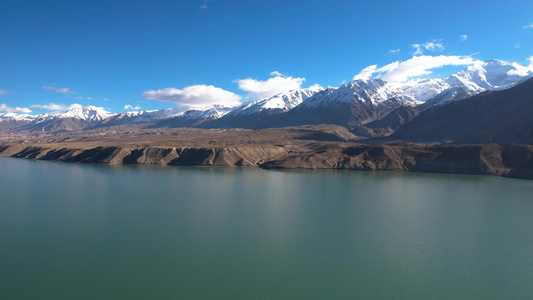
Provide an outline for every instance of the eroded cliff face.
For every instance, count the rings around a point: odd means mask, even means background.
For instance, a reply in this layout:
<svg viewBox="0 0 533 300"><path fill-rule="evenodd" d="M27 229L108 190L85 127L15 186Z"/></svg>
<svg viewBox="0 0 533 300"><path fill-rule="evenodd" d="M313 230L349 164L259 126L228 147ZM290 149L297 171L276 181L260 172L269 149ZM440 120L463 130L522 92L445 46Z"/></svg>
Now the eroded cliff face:
<svg viewBox="0 0 533 300"><path fill-rule="evenodd" d="M468 174L488 174L527 178L533 178L533 146L527 145L462 145L428 146L412 144L396 145L389 146L376 144L378 145L358 145L344 148L330 149L320 152L290 155L277 160L273 160L262 165L267 168L309 168L371 170L386 170L424 172Z"/></svg>
<svg viewBox="0 0 533 300"><path fill-rule="evenodd" d="M97 147L89 149L63 148L56 148L44 146L29 146L25 147L18 145L0 147L0 156L54 161L88 163L119 164L149 164L201 166L256 166L286 153L284 148L275 146L267 147L245 147L195 148L161 148L157 147L137 148L113 147Z"/></svg>
<svg viewBox="0 0 533 300"><path fill-rule="evenodd" d="M0 156L55 161L87 163L122 164L152 164L190 166L256 166L268 169L332 169L377 170L470 174L504 175L503 176L533 179L533 145L456 145L434 146L414 144L385 145L377 144L354 144L350 146L336 146L331 144L313 150L297 151L287 149L282 146L252 146L197 148L166 148L158 147L136 148L114 147L97 147L89 149L59 148L40 146L6 145L0 147Z"/></svg>

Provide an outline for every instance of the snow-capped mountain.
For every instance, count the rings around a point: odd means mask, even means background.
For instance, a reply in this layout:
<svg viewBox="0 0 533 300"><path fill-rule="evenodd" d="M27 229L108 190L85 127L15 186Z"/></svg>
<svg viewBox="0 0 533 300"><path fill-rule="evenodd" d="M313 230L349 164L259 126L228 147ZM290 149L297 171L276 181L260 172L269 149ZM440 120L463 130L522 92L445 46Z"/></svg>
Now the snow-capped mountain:
<svg viewBox="0 0 533 300"><path fill-rule="evenodd" d="M244 103L236 107L224 107L216 105L200 109L184 110L179 108L151 111L130 112L118 114L111 113L99 107L74 104L67 111L50 113L35 116L18 114L0 114L0 128L19 129L33 131L68 131L89 128L134 124L145 124L149 127L181 127L226 128L236 127L256 129L260 128L294 126L326 123L339 125L355 130L378 120L400 120L404 123L409 121L420 111L452 101L465 99L486 91L501 90L508 89L532 77L532 72L527 68L520 65L499 60L478 61L447 78L421 79L404 82L387 82L380 79L371 79L355 80L334 88L323 89L318 86L286 92L264 99ZM401 124L380 124L381 128L396 128ZM401 111L394 111L399 108L407 106L414 108ZM395 117L385 119L386 115L395 112Z"/></svg>
<svg viewBox="0 0 533 300"><path fill-rule="evenodd" d="M219 119L227 114L231 111L235 109L235 107L227 107L219 105L214 105L199 109L194 109L181 112L159 120L159 121L150 127L167 127L171 128L182 127L190 127L199 125L207 121Z"/></svg>
<svg viewBox="0 0 533 300"><path fill-rule="evenodd" d="M316 85L305 89L294 90L287 92L278 94L268 98L247 102L242 105L237 107L229 112L222 118L207 122L201 125L201 127L209 128L226 127L261 128L269 125L271 120L275 115L285 113L297 106L319 92L323 90L320 86Z"/></svg>
<svg viewBox="0 0 533 300"><path fill-rule="evenodd" d="M94 123L102 121L109 117L116 115L116 114L107 111L102 108L93 106L83 106L79 104L74 104L69 107L69 109L63 112L56 112L43 114L36 117L35 122L38 123L58 119L65 119L69 118L76 119L83 121Z"/></svg>
<svg viewBox="0 0 533 300"><path fill-rule="evenodd" d="M388 82L378 79L356 80L345 84L337 88L329 88L316 94L289 111L279 122L281 126L290 126L310 124L330 123L345 126L351 129L379 119L401 106L414 106L423 109L436 105L440 105L450 101L465 99L485 91L506 89L524 81L532 76L531 72L526 68L517 64L496 60L491 60L484 62L478 62L447 78L437 79L413 80L406 83Z"/></svg>
<svg viewBox="0 0 533 300"><path fill-rule="evenodd" d="M31 122L35 119L35 116L27 114L9 113L2 113L4 114L0 114L0 129L9 129L18 127L27 124Z"/></svg>
<svg viewBox="0 0 533 300"><path fill-rule="evenodd" d="M27 114L9 113L3 113L1 114L0 115L0 122L25 122L29 121L29 122L33 121L36 117L32 115Z"/></svg>
<svg viewBox="0 0 533 300"><path fill-rule="evenodd" d="M311 107L329 105L333 103L348 103L352 101L377 104L392 100L397 101L403 105L416 106L431 101L433 105L466 98L490 90L500 90L509 88L532 76L531 72L527 68L520 65L499 60L490 60L485 62L479 61L447 78L414 80L406 82L387 82L377 79L356 80L345 84L337 88L330 88L306 101L302 106Z"/></svg>
<svg viewBox="0 0 533 300"><path fill-rule="evenodd" d="M421 103L410 95L398 91L396 87L380 79L360 79L344 84L337 88L329 88L311 97L308 101L302 102L299 108L303 108L306 107L311 108L328 106L338 104L348 104L352 102L356 102L367 103L375 105L391 100L399 102L406 105L411 105L413 106Z"/></svg>
<svg viewBox="0 0 533 300"><path fill-rule="evenodd" d="M456 101L443 105L436 106L423 112L411 121L398 128L392 135L390 139L395 141L450 142L465 144L501 143L510 143L533 144L533 88L533 78L508 89L483 93L460 101Z"/></svg>
<svg viewBox="0 0 533 300"><path fill-rule="evenodd" d="M150 123L174 117L184 112L183 109L175 108L171 108L167 109L148 111L132 111L118 114L107 118L98 124L98 127L113 126L129 124L135 124Z"/></svg>
<svg viewBox="0 0 533 300"><path fill-rule="evenodd" d="M533 74L527 68L520 65L499 60L491 60L483 62L479 61L468 67L445 79L434 79L424 82L420 82L414 87L407 84L402 88L405 91L410 88L415 91L433 91L434 96L419 100L425 102L425 107L436 105L440 105L450 101L461 100L481 93L487 91L496 91L510 88L530 78Z"/></svg>
<svg viewBox="0 0 533 300"><path fill-rule="evenodd" d="M229 113L228 116L248 115L260 113L266 111L286 112L295 107L315 94L324 89L318 86L313 86L305 89L294 90L287 92L275 95L269 98L248 102L238 107Z"/></svg>
<svg viewBox="0 0 533 300"><path fill-rule="evenodd" d="M115 115L101 108L93 106L83 106L79 104L73 104L66 111L62 111L37 115L33 121L18 128L20 129L35 132L41 132L48 131L52 132L61 131L70 131L83 129L94 125L106 119Z"/></svg>

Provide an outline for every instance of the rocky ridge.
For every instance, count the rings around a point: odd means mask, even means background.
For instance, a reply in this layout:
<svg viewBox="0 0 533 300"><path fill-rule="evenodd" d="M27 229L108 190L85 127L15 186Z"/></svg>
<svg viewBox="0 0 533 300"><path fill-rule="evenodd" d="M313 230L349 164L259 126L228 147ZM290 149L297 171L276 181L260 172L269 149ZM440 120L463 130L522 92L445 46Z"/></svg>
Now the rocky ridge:
<svg viewBox="0 0 533 300"><path fill-rule="evenodd" d="M477 145L433 145L407 144L385 145L380 144L326 145L322 144L309 151L297 151L280 146L249 146L188 148L172 147L148 147L132 148L115 146L97 147L85 149L64 147L58 148L45 146L6 145L0 146L0 156L41 160L87 163L120 164L151 164L189 166L256 166L267 169L322 169L375 170L421 172L495 175L533 179L533 145L499 145L495 144Z"/></svg>

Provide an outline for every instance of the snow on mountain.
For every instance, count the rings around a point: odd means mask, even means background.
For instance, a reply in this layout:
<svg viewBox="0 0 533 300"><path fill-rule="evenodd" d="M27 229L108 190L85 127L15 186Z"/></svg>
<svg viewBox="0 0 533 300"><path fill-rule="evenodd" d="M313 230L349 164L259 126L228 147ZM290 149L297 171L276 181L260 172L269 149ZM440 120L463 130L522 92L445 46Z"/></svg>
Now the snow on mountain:
<svg viewBox="0 0 533 300"><path fill-rule="evenodd" d="M32 122L35 118L36 117L28 114L8 113L2 113L4 114L0 114L0 129L12 129Z"/></svg>
<svg viewBox="0 0 533 300"><path fill-rule="evenodd" d="M396 87L380 79L359 79L347 83L337 88L329 88L316 94L312 97L302 103L298 108L316 108L338 104L347 104L354 102L366 103L375 105L381 103L391 100L397 101L405 105L409 105L413 106L422 103L412 96L398 91Z"/></svg>
<svg viewBox="0 0 533 300"><path fill-rule="evenodd" d="M8 113L0 114L0 122L3 128L16 128L38 130L54 129L75 130L80 128L113 126L118 125L151 123L155 126L181 127L186 126L198 126L206 128L223 128L227 127L260 128L321 123L329 123L354 126L371 122L384 117L388 113L400 106L410 106L422 109L451 101L465 99L489 90L503 90L514 86L533 76L529 69L520 65L499 60L478 61L447 78L421 79L404 82L387 82L380 79L367 79L355 80L335 88L323 89L317 86L282 93L269 98L248 102L236 107L224 107L216 105L199 109L184 110L180 108L174 108L152 111L129 112L118 114L111 113L101 108L93 106L71 105L67 111L49 113L36 116L25 114ZM58 126L58 122L66 123Z"/></svg>
<svg viewBox="0 0 533 300"><path fill-rule="evenodd" d="M518 84L531 77L531 73L527 68L520 65L499 60L491 60L483 62L478 61L471 65L447 78L412 81L401 84L389 83L395 86L401 92L416 98L416 100L427 104L427 106L438 105L454 100L461 100L481 93L487 91L507 89Z"/></svg>
<svg viewBox="0 0 533 300"><path fill-rule="evenodd" d="M531 72L521 65L495 60L484 62L478 62L447 78L435 79L412 80L404 83L398 82L387 82L380 79L360 79L344 84L337 88L329 88L314 95L286 113L276 118L277 126L296 126L308 124L320 124L324 123L341 125L353 130L359 130L360 126L381 119L402 106L409 106L421 109L455 100L462 100L488 90L497 90L509 88L531 77Z"/></svg>
<svg viewBox="0 0 533 300"><path fill-rule="evenodd" d="M71 118L92 123L100 122L109 117L116 115L116 114L107 111L102 108L93 106L83 106L79 104L72 104L67 111L63 112L56 112L43 114L36 117L35 122L39 123L56 119L64 119Z"/></svg>
<svg viewBox="0 0 533 300"><path fill-rule="evenodd" d="M287 92L278 94L269 98L248 102L238 107L227 115L229 116L248 115L255 114L266 111L286 112L295 107L318 92L324 90L320 87L316 85L305 89L294 90Z"/></svg>
<svg viewBox="0 0 533 300"><path fill-rule="evenodd" d="M0 122L29 122L33 121L36 117L32 115L27 114L9 113L2 113L4 114L0 114Z"/></svg>
<svg viewBox="0 0 533 300"><path fill-rule="evenodd" d="M509 88L531 77L532 73L527 68L520 65L499 60L490 60L485 62L479 61L447 78L413 80L406 82L388 82L378 79L362 79L353 81L336 88L330 88L316 95L302 104L302 106L313 107L327 106L336 103L348 103L352 101L365 103L378 104L393 100L398 101L401 105L416 106L426 103L430 105L438 105L453 100L458 100L467 98L488 90L500 90Z"/></svg>
<svg viewBox="0 0 533 300"><path fill-rule="evenodd" d="M387 84L389 88L394 89L398 92L414 100L412 104L418 105L424 103L430 99L434 98L440 94L444 91L450 88L445 79L423 79L421 80L414 80L404 83L396 83L392 82Z"/></svg>
<svg viewBox="0 0 533 300"><path fill-rule="evenodd" d="M236 108L232 107L227 107L219 105L213 105L200 109L194 109L181 112L177 114L171 116L170 118L175 118L179 117L179 118L202 119L217 119L222 117L230 112ZM168 117L165 119L169 119Z"/></svg>
<svg viewBox="0 0 533 300"><path fill-rule="evenodd" d="M219 105L213 105L200 109L194 109L181 112L172 116L168 118L162 119L151 127L167 127L171 128L184 127L191 127L199 125L207 121L217 120L221 118L236 108L232 107L227 107Z"/></svg>
<svg viewBox="0 0 533 300"><path fill-rule="evenodd" d="M133 111L122 113L109 117L101 122L100 126L113 126L127 124L132 124L149 123L170 118L174 116L178 115L183 112L183 109L175 108L171 108L167 109L150 111Z"/></svg>
<svg viewBox="0 0 533 300"><path fill-rule="evenodd" d="M449 81L456 79L464 84L474 88L478 87L484 90L500 90L509 88L515 85L526 77L530 76L531 74L527 68L514 63L510 63L499 60L491 60L484 62L478 62L455 74L450 77ZM471 85L473 82L476 86Z"/></svg>
<svg viewBox="0 0 533 300"><path fill-rule="evenodd" d="M289 111L310 98L323 89L317 85L309 88L289 91L264 99L248 102L238 106L221 118L209 120L200 126L204 128L251 128L255 129L268 127L276 125L275 117Z"/></svg>

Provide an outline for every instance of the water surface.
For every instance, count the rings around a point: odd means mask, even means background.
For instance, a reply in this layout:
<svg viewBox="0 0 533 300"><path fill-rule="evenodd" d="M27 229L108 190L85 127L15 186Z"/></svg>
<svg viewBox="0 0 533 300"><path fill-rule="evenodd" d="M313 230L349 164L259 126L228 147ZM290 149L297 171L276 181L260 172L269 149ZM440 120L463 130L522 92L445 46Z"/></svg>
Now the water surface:
<svg viewBox="0 0 533 300"><path fill-rule="evenodd" d="M72 164L0 158L0 299L373 299L525 299L533 296L533 181L497 177L381 172L329 171L270 171L253 168L194 168L151 166L109 166Z"/></svg>

